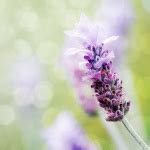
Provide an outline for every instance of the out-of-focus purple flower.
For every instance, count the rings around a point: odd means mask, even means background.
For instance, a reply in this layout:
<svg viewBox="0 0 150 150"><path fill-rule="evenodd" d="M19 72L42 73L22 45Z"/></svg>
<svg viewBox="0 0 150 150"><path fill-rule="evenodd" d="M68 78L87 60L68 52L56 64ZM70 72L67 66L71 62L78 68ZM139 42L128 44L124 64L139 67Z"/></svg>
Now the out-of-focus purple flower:
<svg viewBox="0 0 150 150"><path fill-rule="evenodd" d="M19 106L26 106L30 105L35 104L35 99L37 104L38 103L36 90L39 84L42 79L42 69L40 64L38 60L33 54L27 55L23 53L22 55L22 53L18 55L14 63L13 65L12 63L12 70L11 68L10 78L11 78L13 94L15 103Z"/></svg>
<svg viewBox="0 0 150 150"><path fill-rule="evenodd" d="M70 113L66 112L61 112L53 124L42 132L42 136L45 141L47 146L47 150L97 150L96 145L93 144L95 143L92 143L81 129L75 120Z"/></svg>
<svg viewBox="0 0 150 150"><path fill-rule="evenodd" d="M66 32L66 34L78 40L80 44L74 48L70 48L66 53L70 56L66 59L71 59L72 62L75 58L75 60L78 66L78 69L82 71L81 82L85 82L88 81L88 84L91 84L91 86L94 90L95 94L94 94L97 98L98 102L99 102L101 107L104 108L107 113L107 119L105 120L112 121L118 121L122 119L129 109L130 103L125 101L124 95L122 89L122 81L119 80L116 74L113 70L112 65L112 61L114 57L114 46L112 46L116 40L117 40L118 36L107 36L107 35L99 24L95 23L91 23L85 15L81 15L80 21L79 22L76 26L74 30Z"/></svg>
<svg viewBox="0 0 150 150"><path fill-rule="evenodd" d="M41 77L41 71L39 65L40 67L39 63L35 57L33 56L28 57L24 56L19 56L18 59L14 65L13 70L14 68L12 76L13 81L13 85L17 88L20 87L24 87L22 86L32 88L34 86L40 81Z"/></svg>
<svg viewBox="0 0 150 150"><path fill-rule="evenodd" d="M134 19L134 15L132 6L130 1L128 0L114 0L112 4L112 1L110 0L102 0L101 3L101 7L97 12L97 14L102 21L108 29L110 33L121 35L123 35L127 34L130 27Z"/></svg>
<svg viewBox="0 0 150 150"><path fill-rule="evenodd" d="M96 18L96 19L101 20L101 21L107 30L107 32L109 35L114 34L116 34L120 36L119 40L117 40L117 44L112 44L112 47L114 47L116 54L115 52L115 56L117 57L117 61L116 59L114 60L115 66L118 66L123 59L125 55L122 54L127 50L128 39L127 37L131 28L135 18L134 15L134 10L131 3L132 3L131 1L127 0L113 0L113 4L111 0L102 0L101 2L101 6L97 6L100 7L97 9Z"/></svg>
<svg viewBox="0 0 150 150"><path fill-rule="evenodd" d="M96 97L92 95L92 92L90 86L89 88L89 83L81 81L84 76L84 70L82 70L80 69L78 64L81 58L79 55L67 55L65 53L61 59L61 63L63 64L66 74L67 79L69 79L71 84L74 89L75 97L77 101L85 112L89 115L93 115L92 116L97 114L97 110L98 104L96 100ZM64 48L66 51L66 47L69 47L75 43L73 41L73 43L69 40L67 38L65 48Z"/></svg>

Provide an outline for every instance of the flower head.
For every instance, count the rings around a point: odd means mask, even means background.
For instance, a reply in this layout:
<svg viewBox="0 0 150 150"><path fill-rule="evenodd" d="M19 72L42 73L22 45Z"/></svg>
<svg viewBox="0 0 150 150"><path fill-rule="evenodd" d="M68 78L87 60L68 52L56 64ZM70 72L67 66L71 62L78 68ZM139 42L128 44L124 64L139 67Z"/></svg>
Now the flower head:
<svg viewBox="0 0 150 150"><path fill-rule="evenodd" d="M47 150L96 150L97 148L97 146L91 141L89 139L85 134L76 121L72 115L68 112L63 112L59 114L56 119L51 126L50 126L42 132L42 136L46 144L47 148Z"/></svg>
<svg viewBox="0 0 150 150"><path fill-rule="evenodd" d="M95 90L93 95L95 95L100 105L100 107L104 108L107 114L107 119L105 120L112 121L117 121L121 120L128 111L129 109L130 103L125 100L124 94L122 90L122 81L120 81L113 69L112 63L114 58L114 50L111 46L112 43L113 45L116 40L117 40L118 36L113 36L107 37L107 35L101 27L101 26L96 23L91 23L86 16L82 15L81 16L80 21L77 25L74 31L65 32L74 38L78 39L79 43L79 47L71 48L67 51L67 55L69 55L73 56L71 60L77 56L78 60L77 58L78 69L83 71L82 72L82 82L88 82L88 84L91 84L91 88Z"/></svg>

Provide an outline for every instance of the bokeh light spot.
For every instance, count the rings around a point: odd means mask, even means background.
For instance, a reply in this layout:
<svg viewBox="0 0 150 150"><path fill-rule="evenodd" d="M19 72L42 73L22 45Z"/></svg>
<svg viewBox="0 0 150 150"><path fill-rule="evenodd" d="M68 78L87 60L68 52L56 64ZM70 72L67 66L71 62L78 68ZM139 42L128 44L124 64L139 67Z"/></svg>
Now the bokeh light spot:
<svg viewBox="0 0 150 150"><path fill-rule="evenodd" d="M7 125L14 121L15 117L15 113L12 107L8 105L0 105L0 124L5 125Z"/></svg>

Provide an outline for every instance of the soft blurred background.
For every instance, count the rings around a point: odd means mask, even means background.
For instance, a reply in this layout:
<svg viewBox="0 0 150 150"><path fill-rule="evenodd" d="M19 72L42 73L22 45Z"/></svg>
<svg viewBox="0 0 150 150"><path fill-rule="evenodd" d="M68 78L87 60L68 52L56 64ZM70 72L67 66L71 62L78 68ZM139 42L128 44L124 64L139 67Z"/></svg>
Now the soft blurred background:
<svg viewBox="0 0 150 150"><path fill-rule="evenodd" d="M97 149L110 150L118 150L113 137L121 136L125 145L125 149L133 149L132 144L136 144L132 142L132 138L126 132L121 124L117 123L117 128L119 131L112 133L105 123L98 117L89 117L76 102L73 90L67 81L62 66L58 63L64 43L64 30L72 28L79 18L82 11L92 19L97 18L100 23L100 16L102 4L101 0L28 0L24 1L20 0L0 0L0 88L0 150L69 150L66 148L56 149L48 148L47 143L43 137L43 129L45 134L45 128L53 126L52 130L60 130L54 128L55 124L60 120L58 124L62 124L63 129L68 127L62 123L66 119L60 119L64 114L68 114L79 128L82 129L88 141L93 142ZM127 116L132 123L148 144L150 144L150 68L150 0L133 0L129 2L131 3L134 16L132 26L126 36L128 43L125 50L122 54L124 58L122 62L123 65L119 65L120 71L120 75L124 82L126 91L133 102L133 107L136 106L135 111L131 110ZM85 150L75 146L71 150ZM53 135L48 139L53 141ZM70 129L75 131L74 127ZM47 134L52 134L51 132L47 132ZM111 1L110 2L110 11L111 9ZM60 134L54 132L55 135ZM114 9L119 9L119 6ZM112 15L115 10L112 10ZM128 11L126 8L124 11ZM57 145L59 142L55 142ZM90 149L95 150L95 148Z"/></svg>

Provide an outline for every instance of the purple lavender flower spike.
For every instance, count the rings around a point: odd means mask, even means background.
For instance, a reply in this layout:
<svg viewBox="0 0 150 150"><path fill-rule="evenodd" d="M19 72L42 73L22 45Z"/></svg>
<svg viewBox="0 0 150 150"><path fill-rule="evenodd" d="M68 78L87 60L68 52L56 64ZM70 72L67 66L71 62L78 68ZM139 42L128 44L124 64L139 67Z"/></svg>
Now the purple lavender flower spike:
<svg viewBox="0 0 150 150"><path fill-rule="evenodd" d="M95 95L99 104L99 106L105 110L107 114L107 116L106 120L109 121L118 121L122 120L124 116L128 111L130 106L130 102L125 100L125 94L123 93L122 86L122 82L117 76L113 69L114 50L113 48L114 46L111 47L111 44L114 45L116 40L117 40L118 36L107 36L107 34L104 30L99 24L95 23L91 23L85 15L81 15L80 21L77 25L75 29L73 31L65 32L70 36L79 41L79 47L69 49L68 54L69 55L78 56L78 65L80 71L81 69L83 73L82 78L82 82L88 82L88 84L91 84L91 88L92 88L94 92L93 95ZM71 57L73 58L71 59L75 58L77 57Z"/></svg>
<svg viewBox="0 0 150 150"><path fill-rule="evenodd" d="M111 61L106 63L106 62L102 64L100 72L101 72L101 78L97 79L94 79L92 84L91 86L94 90L96 94L97 99L99 102L100 107L105 108L103 109L107 112L107 116L108 115L106 120L109 121L117 121L122 120L124 116L128 111L130 106L130 102L125 101L124 92L123 94L122 87L122 83L113 71L112 68L112 63Z"/></svg>
<svg viewBox="0 0 150 150"><path fill-rule="evenodd" d="M47 148L47 150L96 150L100 149L96 144L89 139L73 117L69 112L61 112L51 126L50 126L42 132L42 137L46 144Z"/></svg>

